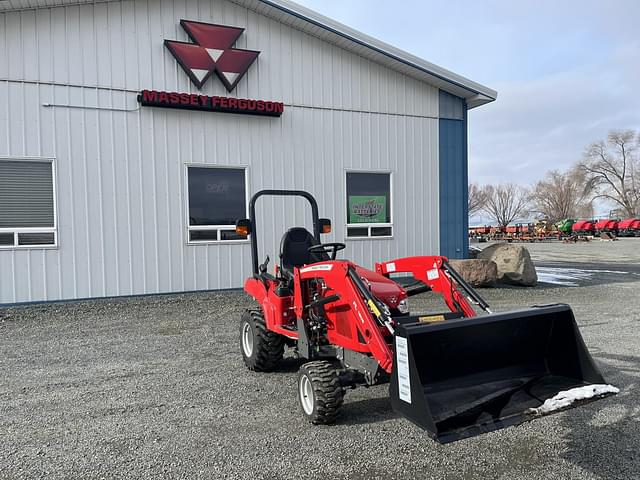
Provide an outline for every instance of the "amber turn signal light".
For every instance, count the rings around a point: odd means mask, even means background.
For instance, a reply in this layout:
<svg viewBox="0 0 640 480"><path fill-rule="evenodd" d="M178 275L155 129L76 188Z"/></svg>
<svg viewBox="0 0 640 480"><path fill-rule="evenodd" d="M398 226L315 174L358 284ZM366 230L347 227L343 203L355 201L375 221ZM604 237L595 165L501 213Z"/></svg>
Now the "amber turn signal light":
<svg viewBox="0 0 640 480"><path fill-rule="evenodd" d="M325 234L330 233L332 230L331 226L331 222L330 220L325 218L321 218L320 220L319 218L320 233Z"/></svg>

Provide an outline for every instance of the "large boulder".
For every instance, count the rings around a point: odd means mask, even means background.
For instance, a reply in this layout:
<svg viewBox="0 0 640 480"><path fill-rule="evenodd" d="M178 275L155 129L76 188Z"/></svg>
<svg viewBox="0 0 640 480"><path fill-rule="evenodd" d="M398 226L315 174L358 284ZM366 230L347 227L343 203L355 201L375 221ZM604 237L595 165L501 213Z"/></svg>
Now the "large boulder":
<svg viewBox="0 0 640 480"><path fill-rule="evenodd" d="M494 261L481 259L468 259L466 260L450 260L449 263L456 271L460 273L464 280L471 285L475 287L492 286L497 282L497 274L498 276L497 266Z"/></svg>
<svg viewBox="0 0 640 480"><path fill-rule="evenodd" d="M529 253L525 247L508 243L497 243L486 247L483 251L478 254L478 258L492 261L496 263L497 267L497 276L498 282L515 285L528 286L534 286L537 282L537 274Z"/></svg>
<svg viewBox="0 0 640 480"><path fill-rule="evenodd" d="M482 249L476 246L470 245L468 251L468 258L470 259L474 259L478 258L478 254L482 251Z"/></svg>

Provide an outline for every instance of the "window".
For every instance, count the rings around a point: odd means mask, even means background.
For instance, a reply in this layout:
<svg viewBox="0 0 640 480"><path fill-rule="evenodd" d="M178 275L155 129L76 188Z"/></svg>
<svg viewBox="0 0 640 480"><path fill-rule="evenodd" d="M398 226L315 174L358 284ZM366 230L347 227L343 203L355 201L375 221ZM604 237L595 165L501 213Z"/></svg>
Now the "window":
<svg viewBox="0 0 640 480"><path fill-rule="evenodd" d="M204 243L222 241L231 241L246 240L246 237L240 236L235 233L235 226L236 220L247 217L246 200L246 170L242 168L198 167L188 165L187 169L188 183L188 239L189 243Z"/></svg>
<svg viewBox="0 0 640 480"><path fill-rule="evenodd" d="M55 246L57 242L55 205L54 170L53 161L46 159L31 160L21 159L0 159L0 249L9 248Z"/></svg>
<svg viewBox="0 0 640 480"><path fill-rule="evenodd" d="M347 172L346 176L347 214L347 238L392 237L391 174L387 173L355 172Z"/></svg>

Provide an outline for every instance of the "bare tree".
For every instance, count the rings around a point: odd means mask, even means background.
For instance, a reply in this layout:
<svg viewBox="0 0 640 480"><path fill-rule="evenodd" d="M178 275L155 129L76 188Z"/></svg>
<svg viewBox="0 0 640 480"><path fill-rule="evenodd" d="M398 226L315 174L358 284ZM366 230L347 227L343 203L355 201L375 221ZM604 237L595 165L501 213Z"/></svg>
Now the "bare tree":
<svg viewBox="0 0 640 480"><path fill-rule="evenodd" d="M594 198L602 198L610 201L621 208L627 216L632 217L640 213L640 160L637 155L640 148L640 136L632 130L622 131L615 131L609 133L607 140L593 143L586 149L583 160L578 166L586 173L588 185L594 192Z"/></svg>
<svg viewBox="0 0 640 480"><path fill-rule="evenodd" d="M592 210L591 189L584 170L580 168L574 168L566 172L554 170L547 173L543 180L536 183L531 194L532 210L553 223L569 218L577 218Z"/></svg>
<svg viewBox="0 0 640 480"><path fill-rule="evenodd" d="M473 216L474 215L483 209L485 202L484 193L482 189L477 184L473 183L468 185L468 216Z"/></svg>
<svg viewBox="0 0 640 480"><path fill-rule="evenodd" d="M528 192L525 188L514 184L507 184L503 185L487 185L482 188L483 193L485 197L485 203L483 210L502 227L506 226L510 223L527 213L528 200L527 196Z"/></svg>

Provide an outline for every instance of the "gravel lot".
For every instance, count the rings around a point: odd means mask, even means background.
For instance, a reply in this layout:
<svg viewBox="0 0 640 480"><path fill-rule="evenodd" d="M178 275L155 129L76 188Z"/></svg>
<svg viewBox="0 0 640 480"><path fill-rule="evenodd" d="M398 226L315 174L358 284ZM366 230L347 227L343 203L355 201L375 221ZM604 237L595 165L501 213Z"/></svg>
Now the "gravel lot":
<svg viewBox="0 0 640 480"><path fill-rule="evenodd" d="M555 301L572 304L586 342L608 381L622 389L620 395L517 427L442 446L391 410L386 385L348 392L339 423L330 427L315 427L303 422L295 398L297 361L286 359L278 373L262 374L248 372L243 366L237 343L239 314L253 303L241 292L209 293L69 303L0 309L0 478L186 478L273 479L326 478L375 479L379 478L490 479L632 479L640 477L640 397L637 386L640 376L640 239L610 243L594 242L587 245L538 244L530 246L536 263L613 271L605 276L594 273L577 288L544 284L532 289L487 289L482 292L497 311ZM425 307L430 301L426 296L413 303Z"/></svg>

